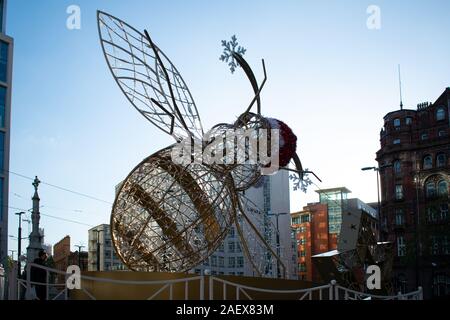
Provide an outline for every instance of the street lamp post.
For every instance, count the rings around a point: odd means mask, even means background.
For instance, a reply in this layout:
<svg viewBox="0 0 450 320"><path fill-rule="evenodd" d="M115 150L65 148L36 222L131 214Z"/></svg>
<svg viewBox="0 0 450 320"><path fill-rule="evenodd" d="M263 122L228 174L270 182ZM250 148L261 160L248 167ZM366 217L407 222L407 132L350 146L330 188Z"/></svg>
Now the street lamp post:
<svg viewBox="0 0 450 320"><path fill-rule="evenodd" d="M82 248L86 247L82 245L76 245L74 246L78 248L78 265L80 268L81 270L81 248Z"/></svg>
<svg viewBox="0 0 450 320"><path fill-rule="evenodd" d="M379 240L382 241L384 240L382 234L383 236L382 227L382 214L380 196L380 178L379 174L380 170L385 168L392 167L392 164L387 164L389 165L385 165L378 167L365 167L360 170L364 171L373 170L376 172L377 184L377 195L378 215L378 224L379 236Z"/></svg>
<svg viewBox="0 0 450 320"><path fill-rule="evenodd" d="M11 254L11 258L13 262L14 260L14 252L15 254L16 250L9 250Z"/></svg>
<svg viewBox="0 0 450 320"><path fill-rule="evenodd" d="M278 258L277 261L277 278L281 278L280 265L279 258L280 260L280 245L279 226L279 216L289 214L285 212L279 213L270 213L270 212L266 215L269 216L275 216L276 218L276 226L277 234L276 232L277 251Z"/></svg>
<svg viewBox="0 0 450 320"><path fill-rule="evenodd" d="M93 231L97 233L97 271L100 271L100 246L99 233L105 231L103 230L96 229Z"/></svg>
<svg viewBox="0 0 450 320"><path fill-rule="evenodd" d="M22 221L22 215L26 213L24 212L16 212L18 213L14 213L19 216L19 220L18 235L18 273L18 277L22 276L21 275L21 263L20 259L21 253L21 249L22 231L21 223Z"/></svg>

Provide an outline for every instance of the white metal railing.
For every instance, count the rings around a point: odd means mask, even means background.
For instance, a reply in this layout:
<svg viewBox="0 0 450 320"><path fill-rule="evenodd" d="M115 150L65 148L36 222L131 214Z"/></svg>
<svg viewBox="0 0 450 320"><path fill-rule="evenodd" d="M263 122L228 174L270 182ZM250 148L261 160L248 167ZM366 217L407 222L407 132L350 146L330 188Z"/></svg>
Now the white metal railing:
<svg viewBox="0 0 450 320"><path fill-rule="evenodd" d="M0 300L4 300L6 295L6 278L5 271L1 266L0 269Z"/></svg>
<svg viewBox="0 0 450 320"><path fill-rule="evenodd" d="M59 292L52 300L56 300L58 298L64 293L64 299L68 300L68 290L66 286L67 278L72 275L63 271L54 269L32 263L28 263L27 268L26 279L18 279L18 285L24 287L29 292L31 291L32 285L45 285L47 290L47 299L49 299L49 288L54 287L59 287L64 286L64 289ZM154 299L164 292L168 291L170 300L173 300L173 291L175 285L180 284L184 284L184 299L189 300L189 284L192 282L199 282L199 300L204 300L204 282L205 280L203 276L198 276L179 279L167 280L119 280L106 278L102 278L80 275L81 280L91 280L95 282L100 282L113 284L132 285L162 285L159 289L146 299L150 300ZM47 283L40 283L31 281L30 278L31 267L39 268L46 271L46 275ZM64 284L58 283L53 284L49 283L49 277L50 273L64 275ZM80 288L91 300L96 300L93 294L84 288ZM18 293L18 298L20 299L20 293Z"/></svg>
<svg viewBox="0 0 450 320"><path fill-rule="evenodd" d="M267 293L271 293L279 295L296 295L299 300L311 300L315 299L324 300L333 300L333 288L335 281L333 280L330 284L311 288L301 289L282 290L272 289L266 289L244 285L219 278L210 275L209 280L209 300L214 300L214 282L221 283L222 285L222 299L227 300L228 287L234 287L235 297L236 301L241 299L241 292L248 300L253 300L249 292Z"/></svg>
<svg viewBox="0 0 450 320"><path fill-rule="evenodd" d="M422 287L419 287L418 290L404 294L400 292L396 295L392 295L388 296L371 294L369 293L365 293L343 287L339 285L334 285L334 300L423 300L423 291Z"/></svg>
<svg viewBox="0 0 450 320"><path fill-rule="evenodd" d="M221 299L226 300L230 297L239 300L244 299L253 300L252 295L256 293L271 293L282 298L283 296L291 298L294 294L297 300L369 300L373 299L378 300L423 300L423 291L421 286L417 291L389 296L376 295L357 291L340 286L333 279L329 284L310 288L282 290L261 288L245 285L227 280L214 276L196 276L178 279L168 280L120 280L80 275L81 280L90 280L95 282L125 285L161 285L155 292L153 289L151 294L146 300L151 300L156 298L165 292L168 293L169 300L174 300L174 286L184 284L183 297L185 301L189 299L189 289L192 283L198 286L199 291L198 300L205 300L205 282L208 281L208 300ZM20 299L20 288L22 287L30 292L33 285L46 285L47 299L49 299L49 289L54 288L59 291L55 296L50 299L54 300L61 298L67 300L69 299L68 290L66 286L67 279L73 274L32 263L27 264L26 279L18 279L17 284L17 298ZM46 271L46 283L40 283L31 281L30 277L31 267L39 268ZM50 274L64 275L64 283L50 283ZM80 288L91 300L96 300L95 296L85 288ZM215 296L215 290L221 292L220 297ZM215 283L220 285L215 287Z"/></svg>

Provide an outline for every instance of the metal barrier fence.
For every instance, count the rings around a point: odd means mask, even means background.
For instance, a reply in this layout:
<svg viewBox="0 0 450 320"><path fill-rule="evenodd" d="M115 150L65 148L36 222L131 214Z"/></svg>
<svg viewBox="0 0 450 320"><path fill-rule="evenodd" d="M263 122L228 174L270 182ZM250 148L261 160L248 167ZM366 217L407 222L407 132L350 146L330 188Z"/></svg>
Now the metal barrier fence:
<svg viewBox="0 0 450 320"><path fill-rule="evenodd" d="M5 270L4 268L0 266L0 300L5 300L6 298L6 279Z"/></svg>
<svg viewBox="0 0 450 320"><path fill-rule="evenodd" d="M384 296L360 292L343 287L338 285L334 279L330 284L309 288L288 290L270 289L254 287L227 280L213 276L197 276L171 280L151 280L147 281L127 280L120 280L87 276L82 274L79 278L86 280L90 280L94 282L124 285L133 285L142 286L147 285L160 286L157 290L153 290L146 299L151 300L156 299L164 293L168 294L169 301L174 299L174 286L184 286L183 300L193 299L189 294L191 286L198 286L198 296L194 297L195 300L246 300L258 299L258 295L265 294L273 294L276 299L315 300L423 300L423 292L420 286L417 291L403 294L401 293L391 296ZM18 279L17 284L17 299L21 298L20 289L24 289L28 293L32 291L32 285L42 285L46 287L47 297L48 300L69 299L69 290L66 286L67 279L72 275L65 272L31 263L27 265L26 279ZM45 270L47 282L43 283L31 282L30 277L31 267L39 268ZM64 283L50 283L49 278L51 273L64 276ZM85 287L80 290L85 293L92 301L97 299L92 292L89 292ZM54 292L51 296L50 292L52 288ZM30 298L28 294L24 298ZM206 290L209 294L204 294Z"/></svg>
<svg viewBox="0 0 450 320"><path fill-rule="evenodd" d="M234 298L238 300L245 298L249 300L254 300L251 293L256 293L275 294L277 299L286 298L301 300L332 300L333 294L333 286L335 281L327 285L320 286L311 288L290 290L267 289L248 286L222 279L214 276L209 276L209 300L219 299L226 300L230 300L230 298ZM214 282L221 284L222 288L221 297L214 297L214 286ZM234 294L230 297L230 291Z"/></svg>

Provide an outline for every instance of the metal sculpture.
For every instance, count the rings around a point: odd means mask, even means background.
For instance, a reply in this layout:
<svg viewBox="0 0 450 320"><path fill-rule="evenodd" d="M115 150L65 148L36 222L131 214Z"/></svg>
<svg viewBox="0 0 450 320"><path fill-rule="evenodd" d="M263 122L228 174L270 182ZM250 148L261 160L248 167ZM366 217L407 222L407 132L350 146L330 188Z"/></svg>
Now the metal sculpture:
<svg viewBox="0 0 450 320"><path fill-rule="evenodd" d="M286 273L284 265L268 240L259 231L255 224L264 223L258 209L250 210L255 205L240 192L256 184L261 177L261 171L269 165L260 161L253 163L245 161L248 154L235 155L234 163L203 163L201 153L214 142L217 150L232 150L237 146L224 138L229 130L250 129L257 139L263 130L277 127L291 138L290 142L281 146L278 151L282 159L281 166L287 166L292 159L295 169L287 169L293 171L302 180L305 172L295 151L296 137L283 122L261 116L261 104L260 93L266 81L266 72L263 60L264 80L259 87L251 69L239 53L233 51L232 56L244 70L252 85L255 95L245 112L232 124L217 124L205 136L197 108L186 84L178 71L168 58L153 42L146 30L142 33L126 23L104 12L98 11L98 25L102 48L109 67L117 83L131 104L148 120L161 130L175 138L176 143L151 155L133 169L118 190L111 214L111 232L114 246L119 257L132 270L180 272L187 271L204 261L220 244L230 227L234 224L241 241L243 251L249 260L257 275L264 276L265 263L260 262L268 257L279 262ZM184 149L191 161L187 163L179 163L173 159L174 150L179 144L188 142L201 145L201 150ZM255 102L258 108L256 113L250 112ZM246 244L252 242L252 253Z"/></svg>
<svg viewBox="0 0 450 320"><path fill-rule="evenodd" d="M374 229L375 219L367 213L363 211L352 210L346 212L343 216L337 249L313 256L313 261L316 266L323 281L327 282L335 280L340 284L348 288L359 291L366 292L366 268L370 265L375 265L379 266L381 271L380 280L381 287L376 293L385 294L392 294L392 282L391 284L393 258L392 243L388 242L377 242Z"/></svg>

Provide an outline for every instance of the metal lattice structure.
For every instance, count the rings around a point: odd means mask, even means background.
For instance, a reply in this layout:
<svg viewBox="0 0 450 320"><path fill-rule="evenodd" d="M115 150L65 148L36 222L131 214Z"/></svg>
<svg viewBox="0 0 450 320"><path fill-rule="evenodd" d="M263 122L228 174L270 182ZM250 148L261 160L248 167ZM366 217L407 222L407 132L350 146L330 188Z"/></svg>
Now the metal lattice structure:
<svg viewBox="0 0 450 320"><path fill-rule="evenodd" d="M229 213L235 212L236 201L231 191L233 187L229 176L221 177L212 170L200 164L182 166L171 161L170 147L156 153L147 158L132 171L122 184L114 205L115 210L111 218L111 225L118 254L125 263L133 270L162 271L182 271L200 263L215 250L222 240L233 221L234 215Z"/></svg>
<svg viewBox="0 0 450 320"><path fill-rule="evenodd" d="M381 292L384 294L392 294L392 286L391 282L392 272L393 256L392 243L388 242L376 242L375 232L371 225L372 220L366 212L347 212L343 217L337 250L335 250L313 256L313 260L323 281L330 281L334 279L340 284L349 289L365 291L365 268L369 265L378 265L382 271L380 280L381 284Z"/></svg>
<svg viewBox="0 0 450 320"><path fill-rule="evenodd" d="M254 205L239 192L247 189L259 182L262 163L245 162L249 152L259 152L259 149L242 154L230 164L205 164L201 160L183 164L173 161L172 154L175 144L150 155L131 171L118 190L111 214L111 232L114 246L120 258L131 270L181 272L189 270L204 261L220 244L231 226L235 224L243 249L257 275L265 275L266 260L277 261L283 268L283 276L286 272L283 262L275 252L274 247L258 229L272 227L256 213L260 209L248 210ZM261 115L260 93L266 80L264 61L263 65L265 78L259 87L251 69L239 53L232 52L233 57L243 69L249 79L255 94L249 105L235 123L215 125L205 137L197 108L186 84L178 71L168 58L152 41L147 31L141 32L116 17L98 11L98 26L101 43L106 61L115 80L131 104L148 120L162 131L174 137L177 142L200 142L201 152L190 149L186 151L192 160L202 159L203 149L213 142L223 138L223 144L218 144L219 151L237 147L224 139L228 130L251 130L253 138L258 138L262 129L270 129L270 122ZM296 154L293 161L298 177L304 178L301 164ZM257 113L249 112L256 102ZM251 253L247 245L250 241L253 245ZM246 143L238 140L237 145Z"/></svg>

